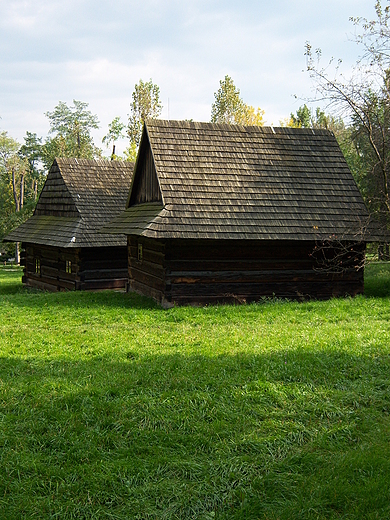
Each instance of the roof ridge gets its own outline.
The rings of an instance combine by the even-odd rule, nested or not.
[[[147,127],[151,127],[155,126],[167,128],[186,128],[198,130],[204,130],[209,129],[218,131],[222,130],[234,133],[252,131],[262,133],[283,133],[288,134],[321,135],[331,135],[334,133],[327,129],[300,128],[269,125],[257,126],[259,125],[247,125],[223,123],[217,123],[196,121],[180,120],[147,119],[145,122]]]

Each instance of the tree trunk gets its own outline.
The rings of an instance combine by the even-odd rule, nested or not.
[[[16,242],[15,245],[15,261],[17,265],[20,265],[20,251],[19,242]]]
[[[21,209],[23,208],[24,200],[24,174],[22,174],[20,180],[20,192],[19,205],[19,209]]]
[[[17,194],[16,185],[15,169],[16,168],[12,167],[12,182],[13,194],[15,205],[15,211],[17,212],[20,210],[19,201]]]
[[[78,157],[81,157],[81,146],[80,133],[81,132],[77,131],[77,141],[78,153]]]

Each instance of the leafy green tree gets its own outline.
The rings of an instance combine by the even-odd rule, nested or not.
[[[259,108],[256,109],[252,106],[245,104],[240,95],[240,90],[235,86],[231,77],[226,75],[224,79],[220,81],[220,88],[214,95],[215,100],[212,106],[211,115],[211,122],[216,123],[220,123],[263,126],[264,122],[263,118],[264,112]]]
[[[335,72],[328,67],[320,67],[321,50],[312,50],[310,43],[306,43],[307,68],[319,94],[328,101],[328,109],[349,122],[349,137],[354,148],[354,161],[359,170],[357,181],[371,214],[377,218],[385,228],[390,226],[390,136],[389,132],[390,114],[390,5],[383,8],[380,0],[375,3],[376,18],[372,20],[361,18],[351,18],[357,29],[355,41],[362,49],[362,53],[351,75],[347,78]],[[336,66],[336,72],[338,72],[341,65],[341,60]]]
[[[91,131],[99,128],[99,123],[97,115],[92,114],[88,107],[88,103],[73,100],[73,106],[69,106],[64,102],[59,102],[52,112],[45,113],[50,122],[50,128],[49,133],[54,135],[54,137],[47,139],[42,149],[42,158],[47,170],[55,157],[95,158],[101,156],[101,150],[95,146],[91,135]]]
[[[45,180],[45,173],[42,167],[42,138],[38,137],[36,133],[27,132],[24,138],[24,143],[20,148],[18,153],[20,157],[28,161],[31,184],[31,193],[35,202]]]
[[[235,86],[231,76],[226,75],[224,79],[220,81],[220,87],[214,95],[215,100],[212,106],[211,115],[211,123],[224,123],[233,124],[242,116],[244,104],[240,96],[240,90]]]
[[[139,83],[135,85],[132,97],[133,100],[130,106],[130,112],[127,129],[127,133],[131,143],[125,153],[129,160],[135,160],[137,151],[141,137],[144,121],[149,118],[157,118],[161,115],[162,107],[160,99],[160,91],[158,86],[152,82],[151,78],[149,82],[144,82],[141,78]]]
[[[299,127],[306,128],[310,128],[312,125],[312,118],[310,110],[305,103],[304,105],[298,108],[298,109],[295,116],[293,113],[290,114],[291,126],[299,128]]]
[[[29,165],[27,160],[19,155],[20,147],[19,143],[5,132],[0,132],[0,205],[1,209],[0,220],[0,226],[1,238],[10,231],[17,225],[22,222],[31,214],[33,206],[31,203],[25,207],[26,194],[25,196],[25,184],[28,179],[29,169]],[[19,263],[19,244],[16,244],[15,255],[17,263]]]
[[[333,132],[337,137],[340,132],[345,129],[344,123],[342,119],[326,113],[319,107],[316,108],[315,114],[312,113],[305,103],[303,106],[299,107],[295,114],[291,113],[289,118],[281,122],[281,126],[284,126],[298,128],[318,128],[327,129]]]
[[[111,160],[115,160],[117,157],[115,153],[115,144],[118,139],[124,137],[123,133],[125,128],[125,126],[121,121],[119,116],[115,117],[109,125],[107,135],[103,137],[102,142],[104,144],[108,147],[112,142],[112,149]]]

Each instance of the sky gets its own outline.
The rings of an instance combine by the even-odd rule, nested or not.
[[[158,84],[163,108],[161,117],[165,119],[192,119],[196,121],[209,121],[215,93],[221,80],[228,74],[239,89],[244,102],[264,110],[266,124],[276,125],[310,98],[315,96],[314,86],[306,70],[305,45],[307,41],[315,48],[321,48],[324,66],[333,58],[342,58],[342,71],[347,75],[361,52],[353,39],[355,29],[349,18],[359,16],[373,20],[375,0],[89,0],[0,0],[0,129],[21,142],[27,130],[46,138],[49,130],[49,119],[44,115],[62,101],[71,106],[73,99],[89,103],[89,110],[99,118],[101,128],[93,133],[95,142],[109,155],[101,141],[114,117],[120,116],[123,122],[127,122],[134,86],[140,79]],[[123,140],[116,149],[121,153],[126,144]]]

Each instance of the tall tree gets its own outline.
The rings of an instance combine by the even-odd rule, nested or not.
[[[5,234],[18,224],[23,221],[28,212],[31,212],[31,206],[24,212],[25,192],[25,185],[26,177],[29,171],[28,161],[19,155],[20,146],[18,142],[7,134],[7,132],[0,132],[0,177],[2,190],[2,210],[0,226],[2,233]],[[15,253],[16,262],[19,263],[20,259],[19,254],[19,244],[16,244]]]
[[[287,126],[292,126],[298,128],[302,127],[303,128],[308,128],[312,126],[312,118],[310,110],[305,103],[303,106],[299,107],[295,114],[291,113],[290,116],[290,124]]]
[[[139,83],[135,85],[132,95],[133,100],[130,106],[130,112],[127,129],[127,133],[130,140],[130,144],[126,154],[130,160],[135,160],[139,143],[141,138],[143,125],[144,121],[149,118],[157,118],[161,115],[162,107],[160,99],[160,91],[158,85],[153,83],[151,78],[148,83],[140,79]]]
[[[44,172],[42,168],[42,138],[38,137],[36,133],[27,132],[24,138],[24,143],[20,148],[18,153],[20,157],[26,160],[29,166],[29,175],[31,182],[31,192],[35,202],[42,187],[44,182]]]
[[[216,123],[223,123],[249,125],[263,126],[264,122],[263,118],[264,112],[259,108],[256,109],[252,106],[245,104],[240,95],[240,91],[235,85],[231,77],[226,75],[224,79],[220,81],[220,87],[214,95],[215,100],[212,106],[211,115],[211,122]]]
[[[91,134],[92,130],[99,128],[99,121],[97,115],[92,114],[88,107],[88,103],[73,100],[73,105],[69,106],[64,102],[59,102],[52,112],[49,111],[45,113],[50,122],[49,134],[54,134],[54,137],[47,139],[43,148],[43,158],[46,168],[49,168],[52,162],[55,157],[95,158],[101,156],[101,150],[95,146]]]
[[[109,125],[107,135],[103,136],[102,143],[108,146],[112,143],[112,149],[111,160],[116,159],[115,148],[115,144],[119,139],[123,137],[123,133],[125,128],[125,126],[121,121],[119,116],[116,116]]]
[[[357,29],[355,41],[363,51],[350,77],[345,79],[340,73],[341,60],[331,75],[330,68],[320,66],[321,50],[313,51],[310,43],[306,43],[307,67],[319,94],[327,103],[328,109],[348,122],[350,138],[356,153],[355,158],[359,166],[358,183],[370,211],[384,226],[390,226],[390,136],[389,132],[390,114],[390,6],[383,8],[380,0],[375,3],[376,18],[372,20],[361,18],[351,18]]]

